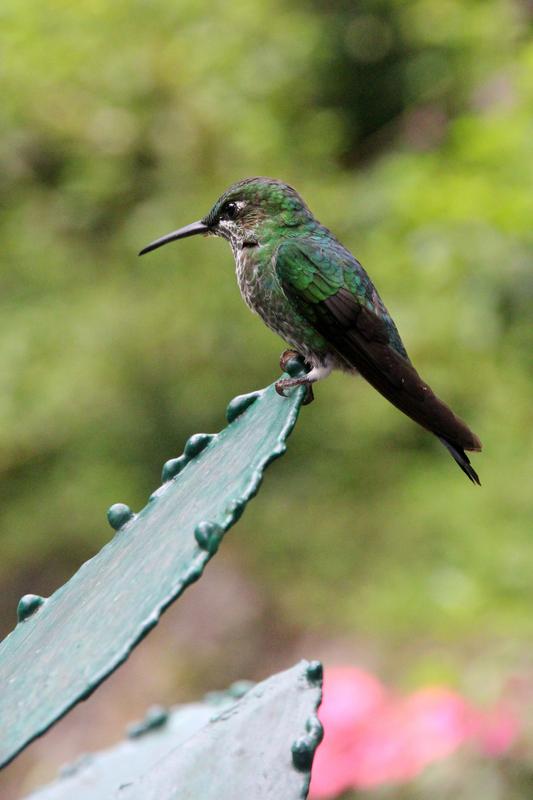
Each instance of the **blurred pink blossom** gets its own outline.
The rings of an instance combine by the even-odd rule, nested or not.
[[[356,668],[342,667],[326,670],[324,678],[324,696],[319,715],[324,727],[324,739],[317,751],[313,765],[310,798],[332,798],[350,788],[370,788],[386,783],[399,783],[413,779],[431,762],[445,758],[466,742],[476,742],[485,755],[496,757],[506,752],[518,736],[519,728],[516,717],[503,707],[496,707],[487,712],[479,711],[459,694],[447,688],[435,686],[422,689],[404,697],[393,695],[372,675]]]
[[[478,726],[476,737],[482,751],[487,756],[495,758],[505,754],[517,740],[520,733],[520,725],[516,714],[512,710],[501,703],[484,714],[479,713]]]

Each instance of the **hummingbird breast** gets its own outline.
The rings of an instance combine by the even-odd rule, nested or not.
[[[234,250],[237,280],[242,297],[251,310],[260,316],[267,326],[304,357],[312,366],[320,366],[330,361],[333,354],[327,342],[296,310],[289,301],[280,284],[274,265],[274,253],[272,248],[261,245],[254,247],[246,247]]]

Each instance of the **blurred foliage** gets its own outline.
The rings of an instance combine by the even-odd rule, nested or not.
[[[228,183],[250,174],[274,175],[296,185],[320,219],[337,233],[370,270],[422,375],[479,433],[486,450],[474,459],[484,488],[473,488],[438,443],[381,399],[368,385],[335,375],[317,389],[317,401],[302,412],[287,458],[274,469],[227,545],[234,558],[263,585],[278,614],[293,626],[303,618],[316,630],[372,638],[394,654],[397,642],[456,642],[458,647],[525,646],[533,633],[532,493],[531,320],[531,220],[533,216],[533,44],[530,36],[531,4],[517,0],[332,0],[251,2],[51,0],[43,5],[3,0],[3,100],[0,112],[1,257],[0,288],[0,528],[3,631],[12,628],[19,593],[48,594],[109,538],[103,511],[115,500],[139,508],[158,481],[160,468],[196,430],[220,430],[228,399],[273,381],[282,344],[243,306],[235,284],[231,252],[222,241],[190,240],[137,260],[136,252],[151,239],[203,215]],[[426,669],[442,670],[440,654]]]

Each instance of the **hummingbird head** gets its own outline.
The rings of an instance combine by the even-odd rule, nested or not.
[[[141,251],[140,256],[174,240],[202,233],[220,236],[229,241],[234,252],[246,247],[253,247],[263,244],[272,236],[280,236],[289,231],[312,222],[314,218],[301,197],[292,187],[277,180],[263,177],[256,177],[239,181],[228,188],[215,203],[207,215],[202,219],[155,240]]]

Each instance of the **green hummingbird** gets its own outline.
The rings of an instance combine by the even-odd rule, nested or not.
[[[481,485],[465,451],[481,451],[481,441],[425,383],[412,365],[395,324],[367,273],[359,262],[311,212],[299,194],[287,184],[270,178],[255,177],[236,182],[224,192],[204,218],[156,240],[142,250],[141,255],[173,241],[202,233],[219,236],[229,241],[234,255],[238,283],[243,298],[252,311],[293,348],[283,353],[280,363],[284,370],[290,357],[299,354],[309,368],[305,376],[279,379],[275,387],[280,395],[293,386],[306,385],[308,403],[313,399],[312,385],[337,369],[361,375],[379,392],[406,415],[438,437],[470,480]]]

